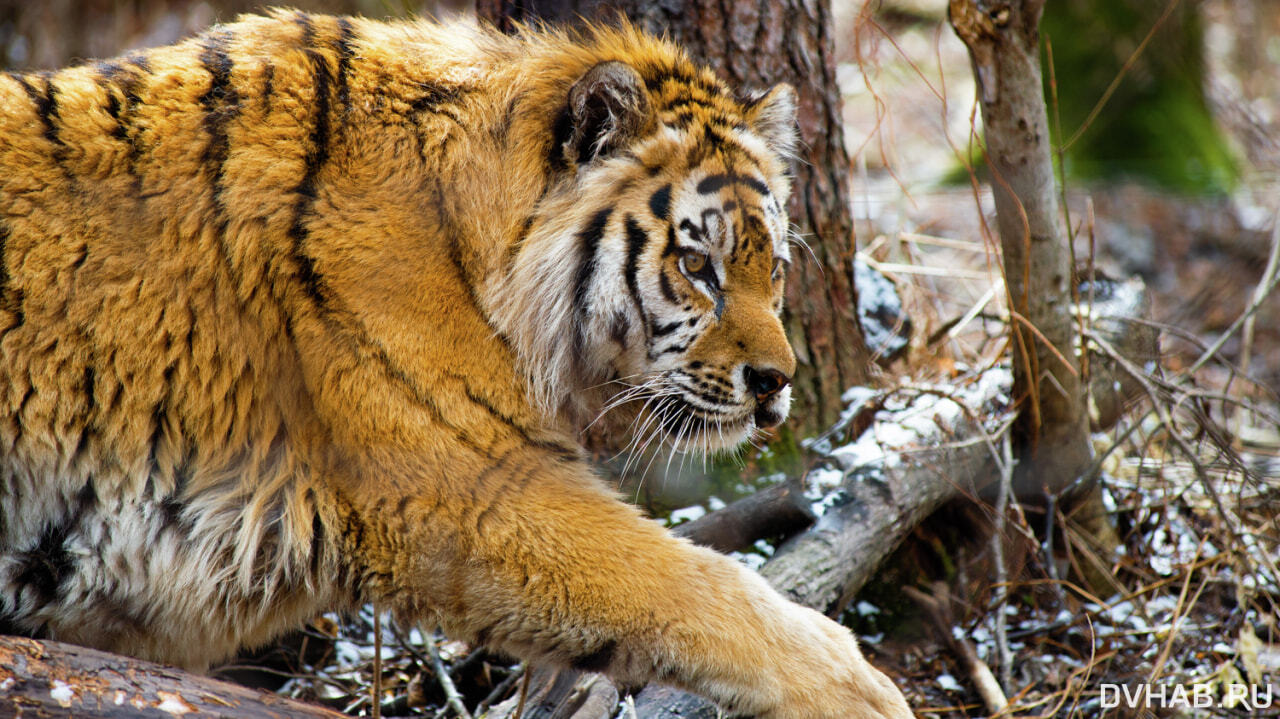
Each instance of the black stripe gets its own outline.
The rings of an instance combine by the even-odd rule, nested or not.
[[[726,95],[724,88],[712,83],[695,71],[683,66],[678,66],[671,68],[665,68],[658,73],[645,79],[646,88],[651,92],[658,92],[668,83],[677,83],[689,86],[689,87],[679,89],[687,92],[690,88],[700,90],[709,95]]]
[[[339,37],[337,43],[337,95],[339,103],[345,108],[349,103],[349,80],[350,62],[354,54],[353,45],[355,35],[349,18],[341,17],[337,21],[339,29]]]
[[[670,334],[685,324],[685,319],[680,319],[665,325],[657,326],[653,328],[651,333],[653,337],[661,337]]]
[[[313,511],[312,534],[310,545],[310,572],[312,576],[317,576],[320,565],[321,556],[324,552],[325,542],[325,526],[321,519],[318,511]],[[315,502],[310,502],[313,506]]]
[[[702,228],[695,224],[687,218],[680,221],[680,229],[688,233],[693,241],[700,243],[705,243],[705,234]]]
[[[123,67],[114,62],[103,62],[97,66],[100,81],[109,87],[104,88],[106,93],[106,105],[105,110],[114,123],[111,133],[112,137],[122,142],[128,142],[128,134],[122,120],[120,95],[112,91],[111,87],[124,72]]]
[[[469,401],[481,407],[489,414],[500,422],[516,431],[523,441],[529,444],[562,453],[570,450],[560,445],[539,440],[535,440],[530,434],[530,428],[517,422],[515,418],[499,410],[488,397],[484,397],[474,389],[464,376],[450,373],[452,377],[462,383],[466,395]]]
[[[153,431],[149,441],[149,462],[150,472],[154,475],[158,475],[160,471],[158,460],[160,442],[164,440],[166,433],[166,422],[168,410],[168,399],[171,393],[175,365],[171,364],[163,371],[162,393],[152,410]]]
[[[610,339],[623,348],[627,348],[627,344],[626,340],[630,330],[630,323],[626,316],[621,313],[615,313],[610,324]]]
[[[660,289],[665,299],[673,304],[677,304],[681,301],[675,292],[666,271],[660,273],[659,278]]]
[[[20,593],[25,588],[30,588],[41,603],[48,603],[55,599],[62,584],[72,575],[76,560],[67,548],[67,541],[78,528],[84,515],[98,502],[96,492],[90,479],[78,492],[71,506],[71,511],[58,523],[46,523],[36,544],[29,550],[16,555],[15,571],[10,582],[17,586]]]
[[[15,321],[0,333],[0,337],[21,326],[25,323],[25,312],[24,308],[25,292],[20,288],[14,287],[11,292],[7,292],[0,296],[0,307],[9,312],[15,315]]]
[[[680,344],[680,342],[667,347],[650,354],[650,358],[655,358],[665,354],[680,352],[682,352],[688,349],[690,345],[689,343]]]
[[[587,314],[587,301],[590,282],[597,265],[597,250],[612,211],[611,208],[605,208],[596,212],[586,226],[578,235],[578,269],[576,274],[573,301],[576,313],[579,318],[585,318]]]
[[[699,194],[714,194],[730,184],[742,184],[762,195],[769,196],[769,189],[764,183],[752,177],[733,173],[720,173],[707,176],[699,182],[696,189]]]
[[[274,85],[275,65],[269,62],[263,67],[262,74],[263,89],[260,100],[264,113],[269,109],[271,97],[274,91]]]
[[[404,369],[398,366],[384,347],[366,339],[366,350],[382,366],[386,376],[399,386],[418,404],[430,412],[434,420],[448,428],[463,445],[488,458],[493,459],[492,447],[483,447],[476,443],[468,429],[449,420],[433,395],[421,388]],[[580,459],[576,449],[548,441],[532,439],[523,429],[473,392],[464,384],[464,390],[472,401],[490,411],[497,417],[516,429],[523,439],[531,445],[546,450],[563,459],[572,460]],[[462,379],[456,375],[451,375],[456,379]]]
[[[508,101],[506,108],[501,117],[492,127],[490,131],[491,137],[500,142],[504,141],[509,133],[513,122],[519,111],[519,106],[525,99],[526,91],[521,91]]]
[[[240,98],[231,81],[233,62],[226,52],[226,46],[233,36],[227,29],[212,34],[206,39],[199,59],[211,78],[209,89],[199,98],[205,113],[203,123],[209,138],[203,158],[212,176],[213,200],[220,216],[220,234],[227,224],[222,199],[225,165],[229,152],[229,143],[227,135],[227,124],[238,114]]]
[[[59,147],[63,144],[53,120],[58,117],[56,90],[47,74],[36,75],[44,80],[44,87],[43,91],[37,89],[30,81],[30,76],[15,76],[34,105],[38,117],[43,127],[43,136],[51,143]]]
[[[436,83],[419,83],[415,85],[424,93],[410,102],[410,106],[414,112],[426,112],[441,113],[458,123],[461,119],[455,114],[448,113],[443,106],[458,101],[462,96],[464,91],[459,87]]]
[[[126,59],[145,74],[151,74],[152,70],[147,55],[140,51],[135,51],[126,55]]]
[[[138,93],[138,86],[142,79],[140,73],[146,73],[149,67],[144,56],[136,53],[127,57],[126,61],[133,65],[136,72],[131,71],[118,61],[104,61],[97,66],[101,81],[110,86],[105,89],[107,96],[106,110],[116,125],[111,130],[112,137],[129,146],[125,172],[133,178],[132,196],[136,198],[142,195],[141,177],[137,175],[136,166],[143,150],[137,132],[130,132],[133,117],[141,99]],[[112,91],[113,87],[118,88],[118,93]]]
[[[634,303],[642,318],[647,316],[640,296],[637,279],[638,261],[648,241],[649,237],[632,216],[628,215],[625,221],[625,226],[627,242],[627,257],[625,271],[625,276],[628,288]]]
[[[671,192],[672,188],[669,183],[653,193],[650,198],[649,203],[650,209],[654,216],[660,220],[667,221],[669,213]]]
[[[333,77],[327,60],[322,51],[314,47],[315,29],[309,14],[300,13],[293,19],[302,29],[302,43],[312,66],[313,77],[315,118],[304,161],[305,165],[303,177],[294,191],[297,196],[293,220],[288,234],[293,243],[292,254],[298,269],[298,276],[308,296],[318,305],[323,306],[326,302],[327,293],[322,280],[316,271],[314,260],[305,250],[307,235],[305,219],[316,196],[316,177],[328,158],[330,135],[330,96]]]
[[[688,394],[709,403],[711,406],[705,409],[719,410],[723,408],[725,401],[729,397],[729,393],[719,389],[707,383],[692,377],[693,385],[676,378],[671,378],[671,384]]]

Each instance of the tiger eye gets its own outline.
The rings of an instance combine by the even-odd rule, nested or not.
[[[705,254],[695,252],[691,252],[684,255],[684,266],[686,271],[692,274],[696,274],[702,271],[706,265],[707,259]]]

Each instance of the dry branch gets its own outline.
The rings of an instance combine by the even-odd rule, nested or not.
[[[672,533],[689,539],[694,543],[724,552],[741,550],[761,538],[791,535],[813,523],[815,516],[800,486],[794,483],[783,483],[759,491],[700,518],[674,528]]]
[[[302,703],[281,696],[139,660],[57,642],[0,636],[0,716],[66,717],[170,717],[193,713],[202,716],[263,719],[282,718],[336,718],[342,715],[322,707]]]

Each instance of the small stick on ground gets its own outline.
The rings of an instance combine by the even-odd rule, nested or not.
[[[453,708],[457,715],[463,719],[473,719],[468,711],[461,695],[457,689],[440,655],[436,640],[434,636],[424,644],[431,662],[432,668],[445,695],[448,705]]]
[[[1002,452],[1001,476],[995,508],[994,529],[992,536],[992,550],[995,567],[997,592],[995,628],[995,639],[1000,667],[1000,686],[1007,695],[1012,689],[1012,656],[1008,642],[1005,611],[1008,595],[1008,576],[1004,553],[1005,531],[1007,522],[1008,502],[1012,490],[1013,464],[1011,440],[1006,434],[1001,444]]]
[[[903,591],[918,604],[930,619],[938,639],[956,656],[990,713],[997,714],[1009,706],[1006,696],[987,664],[981,660],[971,642],[964,638],[955,636],[951,629],[953,624],[950,608],[951,600],[950,591],[943,582],[934,583],[932,596],[910,586],[903,587]]]
[[[372,702],[371,712],[373,719],[380,719],[382,690],[381,682],[382,676],[381,666],[382,654],[382,639],[380,615],[380,611],[376,603],[372,605],[373,615],[374,648],[373,667],[373,680],[371,684]]]

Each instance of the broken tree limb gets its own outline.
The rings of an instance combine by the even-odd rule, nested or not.
[[[816,517],[800,485],[793,482],[785,482],[756,492],[697,519],[673,528],[672,532],[697,544],[722,552],[740,551],[759,539],[790,535],[812,524]]]
[[[39,717],[173,717],[190,713],[200,716],[265,719],[283,718],[338,718],[344,716],[320,706],[304,704],[281,696],[190,673],[178,669],[95,650],[57,642],[0,635],[0,715]]]
[[[797,602],[835,617],[912,528],[948,500],[981,487],[998,477],[997,458],[992,438],[995,429],[984,425],[982,412],[991,408],[981,405],[974,409],[951,410],[949,420],[942,409],[930,418],[935,434],[917,434],[911,446],[886,447],[882,460],[847,466],[843,480],[828,509],[812,528],[784,543],[760,572],[780,592]],[[955,404],[955,400],[939,398],[939,402]],[[874,436],[877,424],[867,430]]]

